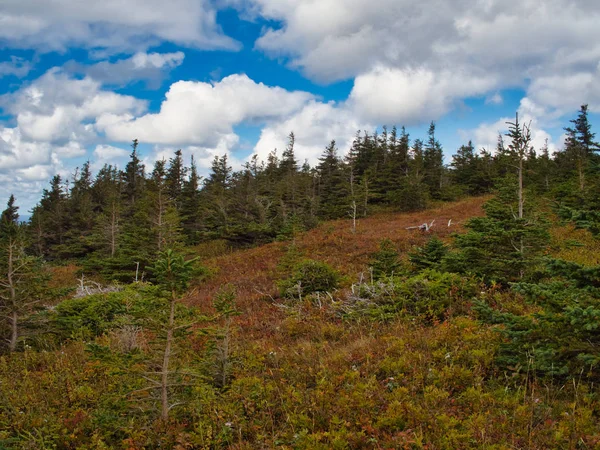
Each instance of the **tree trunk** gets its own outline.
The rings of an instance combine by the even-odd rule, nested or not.
[[[11,335],[9,343],[9,351],[12,352],[16,351],[18,338],[18,316],[17,311],[12,311],[10,319]]]
[[[8,256],[7,282],[9,290],[9,303],[11,306],[12,310],[9,317],[10,329],[9,351],[12,352],[16,351],[18,336],[18,320],[17,303],[15,283],[13,279],[14,271],[14,256],[15,244],[11,239],[8,246]]]
[[[157,233],[157,249],[159,253],[162,249],[162,246],[164,238],[163,235],[163,218],[164,208],[162,194],[162,189],[159,187],[158,198],[157,218],[156,223],[158,232]]]
[[[521,157],[519,161],[519,171],[518,175],[519,179],[518,205],[518,214],[519,220],[523,218],[524,203],[523,190],[523,158]]]
[[[583,169],[583,164],[582,159],[580,156],[578,159],[578,165],[579,185],[580,191],[584,191],[585,183],[585,177]]]
[[[355,200],[353,200],[352,203],[351,207],[352,209],[352,221],[353,223],[352,228],[352,232],[355,233],[356,233],[356,221],[357,209],[357,205]]]
[[[161,375],[161,417],[164,421],[168,420],[169,407],[168,396],[168,386],[169,364],[173,339],[174,329],[175,305],[175,293],[173,293],[170,304],[169,322],[167,328],[167,334],[162,366]]]
[[[367,209],[369,192],[368,185],[368,179],[366,178],[364,179],[365,183],[364,202],[364,207],[363,216],[366,217],[367,215]]]
[[[111,205],[111,219],[109,229],[110,251],[111,258],[115,257],[117,244],[118,222],[118,217],[116,204],[114,200]]]

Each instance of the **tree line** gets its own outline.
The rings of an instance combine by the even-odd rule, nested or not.
[[[592,202],[598,167],[597,145],[584,106],[568,128],[565,148],[551,156],[547,146],[536,151],[529,143],[522,149],[512,145],[519,136],[509,135],[508,145],[500,134],[495,151],[476,150],[471,142],[460,147],[448,165],[444,164],[442,146],[436,137],[435,123],[431,123],[425,140],[411,138],[405,128],[383,127],[380,132],[357,134],[347,154],[341,157],[335,141],[329,142],[315,167],[299,162],[295,154],[295,135],[290,133],[287,146],[280,155],[274,149],[263,162],[255,155],[239,171],[233,171],[226,155],[215,157],[207,178],[200,177],[193,157],[187,166],[180,149],[170,159],[157,161],[149,172],[140,160],[138,140],[134,140],[129,161],[123,170],[107,163],[94,176],[87,161],[68,181],[55,174],[24,228],[28,254],[48,260],[85,259],[89,267],[118,279],[130,278],[138,263],[143,267],[162,250],[222,238],[235,246],[252,245],[292,236],[297,231],[311,228],[321,220],[353,217],[357,219],[382,208],[410,211],[426,208],[432,201],[451,200],[466,195],[479,195],[492,192],[499,181],[518,173],[525,174],[527,188],[538,194],[551,194],[568,208]],[[7,212],[15,208],[15,198],[10,198]],[[512,131],[519,129],[518,119]]]

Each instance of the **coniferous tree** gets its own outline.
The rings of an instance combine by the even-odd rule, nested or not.
[[[131,146],[132,150],[129,161],[126,166],[123,174],[124,182],[124,193],[128,203],[128,214],[131,215],[135,214],[136,203],[141,200],[143,195],[145,178],[145,169],[139,157],[138,150],[139,143],[137,139],[134,139]]]
[[[579,190],[583,192],[585,188],[585,183],[586,173],[589,169],[590,162],[596,159],[595,155],[600,149],[600,144],[594,141],[596,135],[591,130],[591,126],[587,116],[588,105],[582,105],[577,118],[570,121],[573,125],[564,129],[567,134],[564,153],[558,156],[561,163],[566,163],[565,167],[574,167],[578,177]]]
[[[22,334],[22,319],[39,301],[44,288],[45,277],[40,259],[26,254],[27,238],[24,224],[19,224],[18,208],[15,204],[15,197],[11,195],[6,208],[2,213],[0,219],[0,332],[8,331],[1,341],[6,342],[6,348],[11,352],[15,351]]]
[[[334,139],[326,148],[317,165],[318,181],[318,192],[320,200],[320,216],[324,218],[337,218],[345,215],[347,208],[348,192],[345,185],[344,176],[344,172],[341,166],[341,162],[337,154],[337,148]]]
[[[212,163],[211,172],[204,182],[204,188],[202,191],[203,204],[206,225],[210,232],[217,236],[222,237],[226,237],[228,228],[231,202],[231,186],[233,179],[233,174],[231,166],[229,166],[227,155],[220,156],[215,156]]]
[[[195,244],[199,242],[199,235],[201,228],[201,201],[200,186],[201,178],[198,173],[196,164],[192,154],[188,178],[183,182],[181,208],[181,223],[183,232],[189,244]]]
[[[66,240],[64,251],[65,255],[73,257],[82,257],[88,254],[93,248],[92,236],[95,223],[94,218],[95,218],[94,211],[95,207],[92,194],[92,175],[89,162],[84,163],[80,170],[76,170],[67,205],[69,220],[69,224],[68,229],[65,234]]]
[[[513,177],[504,180],[496,197],[484,204],[485,216],[472,218],[466,224],[467,232],[456,237],[454,245],[457,251],[449,253],[444,264],[449,270],[461,273],[473,274],[482,277],[485,281],[507,283],[526,279],[535,269],[541,255],[549,240],[546,223],[536,212],[532,204],[520,216],[518,212],[520,203],[517,178]]]
[[[33,209],[31,220],[35,228],[36,247],[38,248],[40,256],[44,256],[54,260],[58,255],[55,251],[60,249],[64,242],[65,234],[67,230],[67,199],[60,175],[55,175],[50,182],[50,190],[44,189],[40,203]]]
[[[169,159],[169,166],[166,172],[166,176],[165,180],[168,194],[171,199],[179,211],[182,205],[182,200],[183,188],[186,180],[187,170],[184,164],[181,150],[175,151],[175,156]]]
[[[444,173],[443,158],[443,153],[441,145],[435,136],[435,126],[434,122],[431,122],[428,132],[428,139],[424,147],[423,157],[424,182],[429,188],[429,192],[432,198],[441,199]]]

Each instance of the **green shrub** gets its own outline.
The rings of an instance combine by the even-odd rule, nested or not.
[[[302,261],[295,265],[291,275],[286,279],[279,282],[278,285],[281,296],[289,298],[300,298],[305,295],[317,292],[326,292],[335,289],[339,283],[339,275],[335,270],[325,263],[308,259]]]
[[[418,275],[405,279],[395,277],[372,284],[363,284],[358,287],[357,295],[360,299],[367,300],[366,304],[370,305],[367,309],[367,314],[380,318],[391,318],[402,313],[421,317],[427,321],[443,320],[446,315],[465,313],[477,292],[477,284],[474,279],[450,273],[443,273],[433,270],[425,270]]]
[[[373,277],[376,279],[380,279],[387,276],[391,276],[398,273],[401,268],[398,251],[393,243],[390,239],[384,239],[380,242],[379,251],[374,253],[371,260],[370,265],[372,269]]]
[[[417,270],[432,269],[438,269],[443,259],[448,251],[448,247],[438,238],[434,236],[428,240],[425,246],[416,248],[414,252],[409,253],[409,258],[411,263]]]
[[[546,278],[536,283],[516,283],[512,285],[512,290],[522,296],[528,302],[537,306],[539,310],[533,314],[517,314],[499,309],[487,303],[478,302],[474,308],[481,320],[489,323],[501,325],[498,330],[505,338],[498,354],[497,362],[501,367],[513,370],[528,368],[535,371],[538,375],[546,375],[552,377],[587,377],[594,380],[600,380],[600,306],[600,266],[586,267],[574,263],[557,260],[548,260]]]
[[[154,286],[142,284],[135,284],[127,287],[120,291],[101,294],[95,294],[84,297],[65,300],[56,306],[49,316],[49,324],[52,330],[61,340],[73,338],[88,339],[102,335],[107,331],[122,325],[126,314],[132,317],[150,315],[156,308],[156,303],[161,301],[158,289]]]

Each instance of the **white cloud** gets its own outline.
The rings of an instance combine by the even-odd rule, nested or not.
[[[103,139],[98,133],[96,126],[97,117],[107,114],[141,114],[146,108],[146,102],[102,89],[99,82],[89,78],[73,79],[59,69],[53,69],[13,93],[4,95],[0,99],[4,112],[14,117],[14,126],[0,126],[0,177],[3,181],[0,190],[0,196],[14,192],[19,199],[19,204],[28,210],[36,203],[45,184],[52,175],[59,173],[63,176],[70,176],[75,165],[79,165],[87,152],[87,147]]]
[[[600,111],[600,78],[597,71],[600,53],[600,3],[592,0],[554,0],[546,2],[535,0],[491,0],[471,1],[369,0],[252,0],[234,3],[249,16],[260,16],[275,21],[256,42],[256,47],[277,58],[283,58],[313,80],[324,82],[355,78],[354,98],[369,96],[375,100],[358,102],[371,117],[406,117],[407,122],[422,120],[426,109],[430,110],[427,120],[435,119],[450,110],[460,100],[473,95],[488,97],[488,103],[499,104],[498,90],[516,87],[525,89],[529,97],[550,115],[560,116],[577,108],[583,103],[590,103],[590,111]],[[382,111],[376,111],[375,101],[382,101]]]
[[[486,105],[500,105],[503,103],[503,99],[502,95],[498,92],[496,92],[486,97],[485,102]]]
[[[51,146],[46,143],[42,144],[24,141],[19,128],[0,128],[0,173],[5,173],[17,169],[21,169],[40,164],[51,164]]]
[[[32,68],[32,63],[26,59],[13,56],[11,56],[10,61],[6,61],[0,62],[0,78],[11,75],[21,78],[25,77],[29,73]]]
[[[257,47],[275,55],[290,56],[293,65],[300,68],[311,77],[323,81],[328,81],[351,77],[378,64],[397,67],[400,60],[405,67],[415,67],[432,55],[433,42],[445,40],[455,33],[452,17],[468,2],[464,1],[447,2],[440,0],[425,2],[398,0],[380,0],[375,3],[369,0],[325,0],[315,1],[293,0],[252,0],[251,11],[264,17],[283,22],[282,28],[268,28],[262,37],[256,42]]]
[[[130,151],[122,148],[104,144],[98,144],[92,152],[91,164],[90,165],[92,171],[97,171],[103,167],[106,164],[123,168],[130,155]]]
[[[510,144],[510,140],[506,135],[510,123],[514,123],[516,117],[503,117],[492,123],[482,123],[476,129],[470,130],[461,130],[460,133],[464,139],[472,139],[476,149],[484,148],[489,151],[494,152],[497,147],[498,141],[498,136],[502,135],[505,147]],[[556,143],[547,131],[543,129],[543,122],[540,122],[538,115],[541,112],[525,97],[522,101],[518,111],[520,124],[529,126],[531,131],[531,144],[536,152],[540,152],[547,142],[550,154],[558,150],[562,145],[561,138]]]
[[[589,108],[591,112],[600,112],[600,67],[593,71],[583,71],[576,73],[561,75],[555,75],[543,76],[533,80],[527,91],[527,97],[533,103],[544,109],[544,115],[549,115],[555,117],[559,117],[565,114],[579,109],[582,104],[589,104]]]
[[[15,116],[20,134],[25,140],[62,144],[69,141],[87,142],[94,139],[96,135],[94,124],[97,118],[105,114],[141,113],[146,107],[146,103],[133,97],[102,90],[100,84],[91,78],[73,79],[58,69],[53,69],[29,85],[12,94],[5,95],[2,99],[5,111]]]
[[[471,96],[481,95],[495,85],[495,79],[483,75],[478,77],[458,72],[454,73],[447,71],[437,73],[427,70],[403,70],[380,67],[357,77],[348,102],[357,113],[373,121],[381,123],[400,123],[408,125],[438,118],[449,111],[458,100]]]
[[[192,145],[208,147],[214,147],[225,137],[233,133],[233,126],[245,122],[254,122],[258,123],[274,118],[284,117],[300,109],[314,95],[304,92],[291,92],[278,87],[271,87],[253,81],[245,75],[230,75],[219,82],[211,83],[180,81],[172,84],[158,113],[148,114],[136,118],[124,115],[107,114],[99,118],[98,126],[104,130],[108,138],[118,141],[126,141],[134,137],[146,142],[170,145]]]
[[[317,163],[327,144],[332,140],[336,140],[340,156],[345,154],[349,149],[357,131],[366,129],[371,130],[373,126],[358,120],[350,110],[341,105],[311,101],[302,109],[288,119],[267,125],[262,131],[254,150],[261,160],[265,160],[270,152],[277,147],[279,156],[288,143],[288,135],[292,130],[295,134],[295,156],[301,165],[306,159],[313,165]]]
[[[79,74],[85,74],[94,80],[106,85],[124,85],[131,82],[145,81],[152,87],[157,87],[167,74],[171,70],[182,64],[185,56],[183,52],[180,51],[171,53],[152,53],[138,52],[131,57],[126,59],[121,59],[114,62],[107,61],[103,61],[90,65],[81,64],[74,61],[70,61],[65,65],[64,69],[69,72]]]
[[[224,35],[216,22],[216,11],[209,0],[173,0],[166,2],[162,0],[107,0],[92,2],[76,0],[55,0],[50,3],[45,0],[4,0],[0,12],[0,42],[12,47],[33,48],[44,50],[62,50],[74,46],[92,49],[105,49],[112,51],[144,50],[150,46],[166,41],[190,47],[206,49],[224,49],[235,50],[240,45],[232,39]]]

